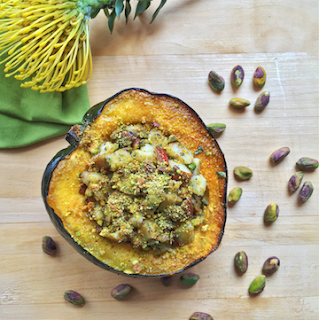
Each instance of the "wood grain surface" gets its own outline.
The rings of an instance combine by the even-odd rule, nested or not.
[[[168,93],[181,99],[197,111],[205,123],[222,122],[228,127],[217,140],[226,157],[229,173],[228,191],[239,185],[244,191],[239,203],[228,207],[226,228],[221,247],[204,261],[190,270],[200,275],[200,280],[192,288],[184,289],[176,276],[169,287],[164,287],[158,279],[134,279],[115,275],[99,268],[82,257],[60,236],[51,223],[43,205],[40,187],[44,168],[57,151],[67,146],[67,141],[60,137],[23,148],[0,150],[0,319],[8,320],[29,319],[60,319],[179,320],[188,319],[194,311],[208,312],[215,320],[234,319],[238,320],[257,319],[319,319],[319,170],[305,173],[304,181],[311,181],[315,189],[309,201],[301,205],[297,202],[297,193],[289,195],[286,183],[296,170],[295,163],[303,155],[319,159],[318,128],[319,75],[318,38],[318,1],[205,0],[169,0],[153,24],[149,25],[153,9],[126,25],[124,19],[115,22],[113,34],[109,34],[106,20],[101,13],[91,24],[91,40],[94,70],[88,87],[91,106],[126,88],[139,87],[155,92]],[[258,297],[249,297],[248,290],[251,281],[260,274],[264,260],[273,255],[280,257],[281,266],[277,273],[267,278],[265,290]],[[252,76],[257,66],[263,66],[268,74],[265,89],[271,92],[269,106],[261,113],[254,112],[253,106],[259,94],[252,86]],[[207,76],[211,69],[219,73],[227,80],[225,90],[220,94],[215,94],[208,85]],[[111,289],[121,283],[130,283],[135,289],[126,301],[117,301],[110,296]],[[229,78],[231,69],[239,63],[245,70],[245,82],[236,92],[232,89]],[[246,251],[249,259],[248,271],[241,277],[234,271],[234,255],[241,250]],[[263,224],[263,214],[267,204],[277,202],[280,209],[278,220],[268,227]],[[43,235],[50,235],[59,244],[57,257],[46,256],[40,247]],[[86,298],[86,305],[79,308],[64,301],[63,292],[70,289],[78,291]],[[237,164],[250,167],[255,175],[248,181],[239,182],[234,179],[232,171]],[[286,145],[292,150],[282,162],[275,166],[270,164],[269,157],[272,152]],[[242,112],[231,110],[227,103],[235,96],[250,100],[252,104]]]

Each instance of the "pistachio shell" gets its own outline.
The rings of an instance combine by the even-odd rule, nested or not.
[[[86,304],[85,303],[85,299],[78,293],[72,290],[69,290],[64,293],[64,299],[69,302],[75,305],[79,305],[78,306]]]
[[[314,188],[311,182],[309,181],[305,181],[303,185],[301,189],[300,188],[299,196],[299,200],[303,203],[307,201],[311,196],[313,192]]]
[[[223,77],[219,76],[215,71],[210,71],[208,77],[208,79],[209,83],[213,90],[217,91],[215,92],[220,92],[224,89],[225,85],[225,81],[224,81]]]
[[[248,258],[245,252],[243,251],[239,251],[235,256],[235,260],[234,258],[236,268],[239,272],[244,273],[247,271],[248,267]]]
[[[275,203],[270,203],[265,210],[264,215],[264,220],[266,223],[270,223],[275,221],[278,217],[279,213],[279,208],[277,204]]]
[[[301,157],[296,163],[297,168],[300,170],[305,170],[314,169],[318,168],[319,165],[318,160],[309,158],[310,157]]]
[[[243,69],[239,64],[232,69],[231,76],[231,81],[234,86],[238,88],[242,83],[244,79],[244,71]]]
[[[263,87],[266,81],[266,73],[263,67],[257,67],[257,69],[255,71],[253,79],[253,82],[256,87],[261,88]]]
[[[111,291],[111,296],[116,299],[123,299],[130,293],[132,289],[130,285],[128,284],[120,284]]]
[[[199,275],[192,273],[185,273],[187,274],[183,274],[180,278],[181,281],[183,285],[187,286],[191,286],[195,284],[199,279],[200,278]]]
[[[191,320],[213,320],[212,316],[206,313],[200,312],[196,312],[188,319]]]
[[[268,91],[264,91],[266,92],[261,93],[257,99],[254,107],[256,111],[262,111],[268,104],[270,100],[270,92]]]
[[[288,188],[290,192],[295,192],[299,187],[303,178],[303,173],[300,171],[298,171],[292,176],[288,182]]]
[[[252,177],[253,176],[253,172],[247,167],[243,166],[239,166],[234,168],[234,173],[235,177],[241,180],[246,180]]]
[[[42,239],[42,248],[45,253],[49,255],[55,255],[56,253],[57,248],[55,243],[53,239],[52,238],[48,236],[44,236]]]
[[[168,277],[162,277],[161,280],[162,284],[167,287],[170,285],[172,277],[170,276],[166,276]]]
[[[243,109],[250,105],[250,101],[244,99],[238,98],[232,98],[229,103],[230,106],[235,109]]]
[[[258,294],[262,292],[266,284],[266,279],[265,275],[261,275],[257,277],[252,281],[252,282],[249,288],[249,293],[254,295]]]
[[[271,154],[271,161],[275,164],[279,163],[281,161],[290,153],[290,149],[287,147],[283,147],[275,151]]]
[[[238,187],[234,188],[230,191],[230,192],[228,196],[228,202],[231,203],[236,203],[240,198],[242,194],[242,188]]]
[[[277,257],[273,256],[269,258],[264,262],[264,264],[262,270],[263,273],[269,275],[274,273],[279,269],[280,265],[280,261]]]
[[[222,133],[226,128],[226,125],[222,123],[211,123],[213,124],[208,124],[207,127],[210,132],[210,133],[214,135]]]

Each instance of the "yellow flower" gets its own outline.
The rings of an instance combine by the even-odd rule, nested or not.
[[[6,78],[13,75],[17,80],[26,80],[21,86],[26,87],[43,92],[62,91],[85,84],[89,80],[92,70],[92,59],[89,41],[89,17],[76,0],[3,0],[0,4],[0,56],[7,54],[1,63],[5,63]]]
[[[41,92],[63,91],[87,83],[91,76],[92,70],[92,57],[89,42],[89,21],[90,17],[94,18],[102,8],[109,21],[107,22],[112,33],[115,17],[120,18],[120,14],[124,11],[127,20],[131,10],[130,0],[0,0],[0,57],[3,56],[0,64],[5,63],[5,76],[9,77],[13,75],[16,79],[24,81],[21,87],[30,87]],[[138,0],[136,8],[135,17],[143,12],[150,6],[151,0]],[[153,15],[152,22],[167,1],[162,0]]]

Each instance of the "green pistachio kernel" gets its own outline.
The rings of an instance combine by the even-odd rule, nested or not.
[[[263,291],[266,284],[266,277],[265,275],[261,275],[257,277],[256,277],[252,282],[249,288],[249,293],[253,295],[256,295],[262,292]]]

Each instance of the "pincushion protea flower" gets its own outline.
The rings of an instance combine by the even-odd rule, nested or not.
[[[23,0],[0,0],[0,56],[5,56],[1,63],[5,63],[6,77],[14,76],[18,80],[26,81],[20,87],[30,87],[41,92],[63,91],[87,83],[92,73],[92,59],[89,41],[89,18],[94,18],[101,8],[109,20],[108,24],[112,33],[115,18],[120,17],[121,11],[125,11],[126,21],[131,11],[130,0]],[[136,8],[135,17],[147,9],[152,1],[146,0],[138,0]],[[162,0],[159,6],[153,15],[153,21],[167,0]]]

